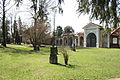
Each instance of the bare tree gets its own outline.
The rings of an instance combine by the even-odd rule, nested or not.
[[[37,44],[37,47],[38,49],[33,49],[35,50],[39,50],[39,45],[40,46],[42,41],[45,40],[50,37],[50,30],[48,25],[43,22],[39,21],[36,22],[37,27],[32,26],[32,27],[29,28],[24,31],[23,37],[27,38],[27,41],[28,39],[33,46],[34,48]],[[36,37],[34,34],[36,31]],[[35,41],[36,39],[36,43],[35,45]],[[35,29],[36,29],[36,30],[35,31]]]
[[[47,10],[48,6],[47,6],[49,2],[46,1],[48,0],[31,0],[32,3],[31,8],[33,11],[34,27],[33,29],[35,30],[33,30],[34,34],[34,38],[33,39],[35,40],[30,40],[35,42],[32,42],[34,49],[34,50],[38,50],[37,37],[37,27],[38,29],[37,24],[38,26],[37,21],[39,19],[43,22],[45,22],[47,19]]]
[[[31,13],[33,13],[32,17],[33,15],[34,25],[34,29],[33,27],[34,31],[34,38],[35,36],[33,44],[35,45],[33,46],[35,51],[36,49],[37,51],[37,30],[36,32],[37,28],[36,30],[37,26],[37,21],[38,19],[45,23],[48,19],[48,13],[49,15],[48,8],[50,8],[50,6],[53,7],[53,6],[57,7],[59,7],[59,11],[62,12],[63,12],[61,6],[61,2],[62,4],[63,0],[30,0],[32,4],[31,3],[31,7],[30,7],[33,12]],[[20,2],[24,0],[15,0],[18,2],[18,6]],[[55,3],[58,3],[58,5],[56,6]]]

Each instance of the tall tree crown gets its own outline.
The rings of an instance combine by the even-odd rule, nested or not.
[[[64,29],[64,33],[74,33],[74,29],[70,26],[66,26]]]
[[[100,20],[100,23],[105,23],[107,27],[109,24],[110,24],[114,26],[115,29],[118,25],[120,21],[120,0],[78,0],[79,6],[78,7],[78,11],[81,15],[81,13],[88,14],[90,13],[90,18],[93,19]]]

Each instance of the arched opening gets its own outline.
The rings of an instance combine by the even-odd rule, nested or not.
[[[62,45],[62,39],[60,39],[60,45]]]
[[[84,40],[82,36],[80,38],[80,46],[83,47],[83,44]]]
[[[72,46],[72,41],[73,43],[72,37],[69,37],[69,44],[67,45]]]
[[[94,33],[90,33],[89,35],[88,33],[87,40],[87,47],[96,47],[96,35]]]
[[[78,46],[78,38],[76,36],[75,41],[75,45]]]
[[[64,44],[66,47],[67,43],[67,38],[65,36],[64,40]]]

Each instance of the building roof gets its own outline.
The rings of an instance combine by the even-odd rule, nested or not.
[[[65,33],[61,36],[78,36],[78,34],[72,33]],[[82,34],[83,34],[83,33],[82,32]]]
[[[73,33],[65,33],[61,36],[73,36],[74,35],[75,36],[77,34]]]
[[[89,27],[94,25],[95,26],[97,27],[95,28],[101,28],[99,29],[103,28],[103,27],[97,24],[91,22],[89,23],[85,26],[84,25],[83,29],[89,28]]]
[[[111,30],[111,34],[115,34],[120,35],[120,26],[118,27],[112,31]]]
[[[84,32],[80,32],[76,34],[78,35],[81,36],[79,35],[84,35]]]

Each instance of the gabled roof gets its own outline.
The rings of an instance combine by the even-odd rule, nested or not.
[[[112,31],[111,34],[117,33],[117,31],[120,36],[120,27],[118,27]]]
[[[86,29],[90,27],[91,26],[96,26],[96,28],[103,28],[103,27],[97,24],[90,22],[90,23],[83,27],[83,29]]]

